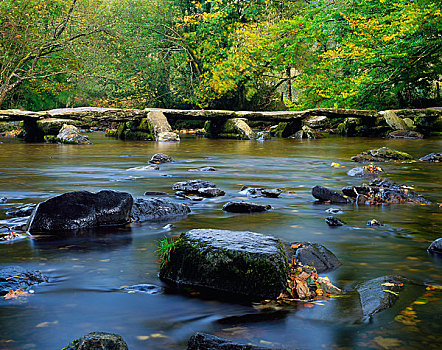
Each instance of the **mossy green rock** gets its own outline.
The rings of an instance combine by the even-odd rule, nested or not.
[[[287,271],[287,260],[282,242],[275,237],[252,232],[209,229],[195,229],[181,235],[174,245],[167,262],[163,264],[160,270],[160,279],[179,288],[191,288],[223,297],[238,297],[242,299],[252,300],[273,299],[286,289]]]
[[[73,341],[67,346],[62,349],[63,350],[122,350],[128,350],[128,346],[121,336],[116,334],[111,333],[99,332],[92,332],[85,335],[80,338]]]
[[[370,161],[373,162],[381,162],[393,160],[408,160],[413,159],[411,155],[405,152],[402,152],[385,147],[380,147],[382,148],[368,150],[351,158],[351,160],[358,162]]]

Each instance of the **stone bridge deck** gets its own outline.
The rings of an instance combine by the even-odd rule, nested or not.
[[[287,122],[295,120],[303,119],[309,116],[326,116],[330,118],[348,117],[367,118],[378,117],[379,113],[373,110],[335,109],[328,108],[324,109],[313,109],[302,111],[274,111],[270,112],[252,111],[205,110],[152,109],[123,109],[109,108],[87,107],[73,108],[59,109],[37,112],[17,110],[0,110],[0,121],[38,120],[48,118],[70,119],[88,122],[94,121],[113,122],[124,122],[146,117],[149,112],[154,111],[158,111],[163,112],[167,119],[174,120],[224,120],[234,118],[245,118],[252,121],[260,121]]]

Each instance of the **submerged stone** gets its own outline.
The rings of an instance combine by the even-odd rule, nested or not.
[[[85,335],[80,338],[73,341],[67,346],[61,350],[128,350],[128,346],[121,336],[117,334],[102,332],[92,332]]]
[[[359,294],[363,313],[364,316],[369,318],[373,315],[379,312],[389,308],[396,302],[399,297],[399,293],[404,286],[405,283],[408,282],[405,278],[397,276],[384,276],[361,283],[357,285],[356,290]]]
[[[222,296],[238,297],[250,300],[273,299],[277,297],[285,290],[287,279],[287,260],[283,245],[280,240],[274,237],[254,232],[220,230],[210,229],[195,229],[181,235],[179,239],[173,244],[169,258],[162,266],[160,270],[160,279],[181,288],[192,288]]]
[[[30,286],[38,284],[43,283],[48,281],[48,278],[39,271],[28,270],[23,268],[19,266],[8,266],[0,269],[0,296],[6,295],[9,291],[21,289],[21,290],[26,291]]]
[[[24,217],[28,216],[32,214],[36,207],[36,204],[26,204],[21,206],[20,206],[7,211],[6,214],[7,215],[15,217]]]
[[[136,284],[138,285],[133,285],[125,288],[123,289],[132,292],[138,292],[153,295],[162,293],[163,289],[160,287],[155,285],[147,284]]]
[[[113,225],[122,225],[129,222],[133,199],[129,193],[109,190],[104,190],[96,193],[92,193],[87,191],[75,191],[56,196],[38,204],[35,210],[29,220],[27,230],[31,233],[37,233],[50,232],[88,228]]]
[[[223,338],[208,334],[204,333],[197,332],[188,340],[187,350],[278,350],[274,348],[269,348],[263,347],[247,344],[243,344]]]
[[[173,202],[167,199],[161,198],[135,198],[133,203],[131,215],[132,219],[136,222],[151,221],[159,221],[173,219],[187,215],[190,211],[189,207],[183,204]]]
[[[388,136],[391,138],[395,138],[414,139],[419,139],[423,138],[423,135],[420,133],[415,131],[405,130],[397,130],[389,133]]]

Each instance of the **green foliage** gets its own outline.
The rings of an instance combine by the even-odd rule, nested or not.
[[[158,247],[156,251],[159,258],[161,268],[162,267],[167,264],[170,259],[170,255],[173,250],[175,246],[176,242],[173,238],[169,238],[165,236],[165,237],[157,242],[158,243]]]
[[[430,98],[437,99],[435,85],[442,73],[440,54],[442,47],[442,38],[441,11],[436,1],[428,0],[413,1],[377,0],[358,0],[335,2],[321,0],[306,6],[302,14],[279,24],[279,31],[292,33],[292,38],[284,38],[287,47],[280,53],[283,60],[295,67],[299,67],[299,56],[293,55],[297,50],[303,52],[301,57],[306,62],[296,80],[296,86],[299,90],[299,108],[317,107],[342,107],[381,108],[403,106],[419,106]]]

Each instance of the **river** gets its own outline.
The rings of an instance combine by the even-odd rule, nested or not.
[[[349,290],[358,282],[389,274],[401,275],[419,283],[442,284],[442,262],[428,255],[426,249],[430,242],[441,236],[442,217],[439,206],[402,205],[376,206],[332,205],[344,211],[339,217],[347,226],[331,228],[325,223],[327,204],[314,204],[310,189],[317,184],[336,189],[349,185],[363,183],[362,179],[349,177],[346,172],[356,165],[349,158],[363,150],[385,146],[408,152],[417,158],[442,149],[442,139],[402,140],[333,137],[317,140],[278,139],[267,141],[216,140],[188,137],[177,143],[122,141],[106,138],[100,133],[89,134],[92,145],[25,144],[15,139],[2,139],[0,146],[0,197],[8,197],[7,203],[0,204],[0,219],[7,219],[6,209],[22,203],[37,203],[52,196],[69,191],[111,189],[130,192],[133,196],[143,196],[145,191],[162,191],[172,193],[173,182],[194,179],[212,180],[227,196],[188,203],[193,212],[186,218],[172,223],[143,223],[124,228],[111,228],[97,232],[94,236],[56,240],[46,237],[0,245],[0,267],[15,264],[42,271],[50,277],[50,283],[34,286],[35,294],[22,299],[0,302],[0,349],[60,349],[76,338],[91,331],[104,331],[119,333],[132,349],[185,349],[188,339],[196,330],[258,345],[291,349],[398,349],[440,349],[442,303],[437,293],[422,301],[421,287],[412,287],[393,307],[374,316],[371,322],[362,322],[355,299],[337,298],[314,305],[294,307],[283,312],[265,314],[248,305],[192,297],[170,292],[157,294],[129,293],[121,287],[142,283],[163,286],[157,275],[156,242],[165,236],[176,237],[182,232],[196,228],[210,228],[253,231],[274,235],[288,241],[307,241],[321,243],[330,249],[343,263],[341,268],[326,274],[337,287]],[[416,187],[416,191],[434,202],[442,202],[441,165],[415,162],[379,164],[393,181]],[[252,201],[272,205],[272,211],[251,215],[225,213],[221,209],[223,204],[232,199],[247,199],[238,192],[243,185],[287,190],[278,198],[259,198]],[[126,169],[144,165],[157,151],[172,156],[177,162],[160,165],[160,171],[139,172]],[[411,321],[403,323],[394,319],[412,306]],[[204,166],[216,167],[216,172],[192,172],[188,170]],[[386,225],[380,227],[367,227],[366,222],[374,217]],[[339,168],[330,167],[331,162],[342,164]]]

